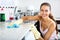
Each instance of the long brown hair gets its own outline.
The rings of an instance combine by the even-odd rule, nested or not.
[[[56,33],[58,34],[57,24],[56,21],[51,13],[50,12],[49,16],[56,24]]]
[[[57,25],[56,21],[51,13],[49,14],[49,18],[51,18],[56,24],[56,30],[57,32],[55,33],[58,33]],[[45,5],[49,7],[49,8],[51,12],[51,5],[49,3],[45,2],[46,3],[42,3],[40,7],[40,10],[42,6]]]

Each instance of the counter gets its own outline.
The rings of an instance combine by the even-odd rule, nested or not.
[[[26,40],[35,40],[33,33],[30,31],[30,23],[25,23],[24,25],[24,23],[19,26],[19,28],[7,28],[7,27],[9,23],[10,22],[0,22],[0,40],[22,40],[24,38]],[[58,34],[58,39],[60,39],[60,31]],[[59,26],[60,26],[60,25],[59,24]]]
[[[28,25],[27,24],[22,24],[19,26],[19,28],[7,28],[8,25],[9,23],[8,22],[0,22],[0,40],[22,40],[23,38],[25,36],[25,37],[29,35],[27,35],[30,32],[30,29],[29,26],[31,26],[29,24]],[[26,35],[26,36],[25,35]]]

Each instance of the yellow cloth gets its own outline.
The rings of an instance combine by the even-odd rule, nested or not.
[[[15,22],[13,23],[15,24],[19,24],[23,23],[23,19],[20,19]]]
[[[19,20],[11,22],[9,25],[10,26],[12,26],[14,24],[18,24],[18,25],[22,23],[23,23],[23,19],[19,19]]]
[[[41,37],[40,34],[34,25],[33,23],[31,26],[31,30],[33,33],[36,39],[39,39]]]

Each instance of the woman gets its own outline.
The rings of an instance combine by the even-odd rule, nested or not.
[[[56,27],[56,23],[52,15],[51,14],[51,7],[49,3],[42,3],[40,7],[40,13],[38,15],[34,16],[25,16],[21,18],[21,19],[14,23],[17,23],[18,21],[18,24],[21,23],[26,20],[37,20],[37,23],[34,25],[38,28],[37,29],[42,35],[42,39],[43,40],[53,40],[57,39],[57,34]],[[37,39],[40,40],[41,38],[41,37],[39,38]],[[20,21],[20,22],[19,23],[19,21]],[[36,25],[37,25],[38,26],[36,26]],[[38,37],[38,36],[37,35],[37,37]]]

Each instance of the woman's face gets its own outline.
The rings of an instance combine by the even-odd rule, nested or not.
[[[40,10],[40,14],[42,17],[43,18],[49,17],[50,11],[50,10],[49,6],[45,5],[43,5]]]

